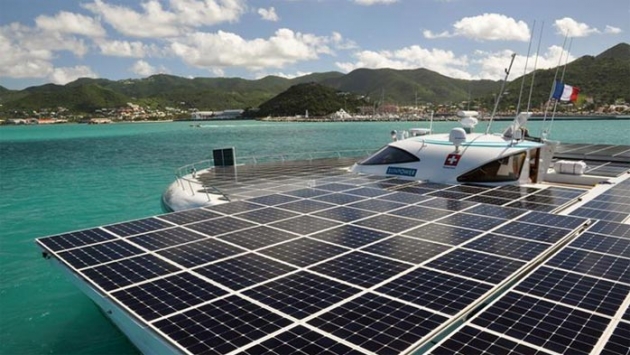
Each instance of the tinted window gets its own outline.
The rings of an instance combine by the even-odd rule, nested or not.
[[[495,182],[514,181],[518,180],[527,154],[523,152],[517,154],[499,159],[488,163],[480,167],[462,175],[457,178],[458,182]]]
[[[389,146],[386,146],[372,156],[368,158],[360,163],[362,165],[377,165],[386,164],[407,163],[412,162],[419,161],[419,158],[410,153],[403,150],[402,149]]]

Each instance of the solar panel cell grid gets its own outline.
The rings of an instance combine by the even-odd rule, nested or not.
[[[220,217],[212,220],[185,225],[189,228],[204,234],[208,236],[215,236],[234,231],[251,227],[256,225],[253,223],[249,222],[239,219],[231,217]]]
[[[89,279],[104,290],[109,291],[119,288],[137,283],[154,278],[167,275],[182,270],[177,267],[153,255],[145,254],[111,263],[97,266],[80,271]]]
[[[272,227],[302,235],[307,235],[337,226],[341,223],[312,216],[305,215],[269,224]]]
[[[534,241],[529,241],[521,239],[506,237],[490,233],[466,243],[463,247],[467,248],[482,251],[492,252],[494,254],[517,259],[524,261],[529,261],[535,258],[549,248],[548,244],[539,243]]]
[[[410,263],[419,264],[442,253],[451,248],[450,246],[430,242],[417,239],[399,236],[395,236],[361,249],[363,251],[385,256],[399,260],[406,261]]]
[[[301,271],[264,284],[248,290],[244,292],[245,295],[254,299],[263,304],[273,308],[285,314],[298,319],[302,319],[331,306],[361,292],[359,288],[352,287],[330,279],[322,277],[303,271]]]
[[[611,281],[622,282],[630,284],[630,263],[627,258],[623,258],[592,252],[572,248],[569,247],[562,250],[547,262],[547,266],[553,266],[570,271],[574,271],[597,277],[601,277]]]
[[[368,293],[350,301],[308,322],[307,323],[332,334],[347,341],[379,354],[385,354],[400,353],[411,347],[415,342],[447,319],[445,317],[396,301]]]
[[[392,234],[377,231],[352,225],[344,225],[337,228],[318,233],[311,236],[313,238],[351,248],[359,248],[363,246],[388,237]]]
[[[113,297],[141,317],[149,321],[156,319],[204,302],[210,301],[228,293],[224,290],[188,273],[180,273],[165,278],[117,291],[112,294]]]
[[[245,252],[244,249],[228,244],[216,239],[208,239],[186,244],[162,250],[156,253],[186,268],[190,268]]]
[[[239,290],[260,283],[296,270],[296,268],[280,262],[272,260],[260,255],[250,253],[221,261],[197,268],[193,269],[193,271],[233,290]]]
[[[195,209],[178,212],[162,215],[158,218],[180,225],[209,219],[214,218],[221,216],[221,214],[207,210],[199,208],[200,209]]]
[[[491,289],[492,285],[469,279],[422,268],[418,268],[376,289],[376,293],[380,293],[446,314],[450,315],[454,315],[468,306],[474,301],[478,299]]]
[[[524,262],[501,257],[467,250],[457,249],[428,263],[426,267],[438,270],[442,270],[454,274],[494,284],[499,283],[522,266]]]
[[[313,271],[336,279],[344,281],[357,286],[368,288],[386,280],[411,267],[411,265],[396,261],[360,252],[352,252],[309,268]]]
[[[453,245],[459,245],[477,236],[483,232],[479,231],[466,229],[435,223],[430,223],[402,233],[406,236]]]
[[[346,223],[366,218],[372,216],[377,213],[375,212],[354,208],[349,207],[341,206],[313,214],[313,215],[324,218],[330,219],[341,222],[346,222]]]
[[[207,236],[186,229],[179,227],[167,229],[140,235],[128,238],[127,240],[144,248],[151,251],[174,246],[180,244],[202,239],[207,238]]]
[[[258,251],[261,253],[279,260],[301,267],[305,267],[330,258],[348,251],[348,249],[338,246],[307,238],[302,238],[294,240],[264,249]]]
[[[501,338],[496,335],[486,332],[470,326],[466,326],[435,348],[430,351],[430,354],[440,355],[445,354],[513,354],[526,355],[549,354],[529,346],[505,338]]]
[[[606,254],[626,257],[630,257],[630,239],[625,239],[613,237],[603,237],[597,234],[587,232],[582,234],[574,241],[569,245],[572,247],[582,249],[595,251]]]
[[[130,256],[142,254],[142,250],[122,240],[114,240],[114,241],[87,246],[62,252],[57,254],[76,269],[92,266],[115,260],[122,259]]]
[[[99,228],[95,228],[87,230],[68,233],[63,234],[39,239],[39,242],[48,248],[53,251],[58,251],[102,242],[108,240],[116,239],[115,236]]]
[[[270,207],[268,208],[260,209],[242,213],[238,215],[238,218],[247,220],[252,222],[261,224],[265,224],[289,218],[298,216],[300,214],[293,212],[284,210],[284,209]]]
[[[521,295],[510,292],[472,320],[472,323],[496,332],[558,353],[589,354],[608,325],[609,319],[583,311],[525,295]],[[589,329],[583,333],[582,329]]]
[[[119,236],[124,237],[161,229],[174,226],[173,224],[166,222],[156,218],[147,218],[144,219],[105,226],[104,228],[114,233]]]
[[[394,216],[390,215],[376,215],[376,216],[361,220],[354,223],[354,224],[365,227],[392,233],[398,233],[410,229],[419,225],[422,221],[415,220],[403,217]]]
[[[516,286],[514,290],[561,303],[570,306],[610,316],[614,316],[630,291],[630,286],[620,284],[583,275],[571,273],[561,270],[544,267],[537,270]]]
[[[260,354],[279,355],[294,354],[298,355],[305,354],[314,354],[331,355],[335,354],[344,355],[346,354],[351,355],[365,354],[346,345],[345,345],[303,326],[296,326],[272,338],[250,348],[238,354],[245,354],[256,355]]]
[[[277,314],[237,296],[231,296],[156,322],[154,326],[192,353],[217,354],[224,354],[237,349],[291,324],[290,320],[284,318]]]

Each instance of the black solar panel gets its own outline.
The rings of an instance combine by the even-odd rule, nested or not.
[[[40,239],[39,244],[84,280],[127,310],[139,325],[157,330],[154,334],[186,353],[396,353],[413,351],[419,346],[436,354],[446,351],[505,353],[559,352],[564,354],[591,348],[605,336],[611,336],[604,348],[613,353],[623,341],[630,315],[621,311],[630,292],[629,226],[596,220],[590,227],[587,219],[476,202],[511,195],[508,205],[541,205],[539,211],[551,210],[582,193],[580,189],[509,187],[492,188],[458,185],[422,184],[399,179],[322,173],[315,178],[297,171],[290,181],[278,180],[270,169],[264,179],[248,186],[252,199]],[[620,204],[618,194],[598,201],[598,206]],[[442,333],[464,323],[453,334]],[[434,350],[428,348],[442,339]]]
[[[161,220],[156,218],[147,218],[144,219],[105,226],[104,228],[114,233],[119,236],[123,237],[157,230],[173,226],[173,224]]]
[[[445,317],[388,298],[367,293],[325,313],[307,323],[326,331],[342,339],[361,347],[381,354],[400,353],[412,347],[416,340],[421,338],[445,321]]]

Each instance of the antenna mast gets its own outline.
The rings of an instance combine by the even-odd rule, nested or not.
[[[516,55],[514,52],[511,56],[510,66],[504,70],[506,74],[501,87],[499,94],[496,99],[494,107],[492,112],[491,117],[486,130],[485,134],[489,134],[490,128],[495,115],[499,105],[500,99],[503,94],[508,77]]]

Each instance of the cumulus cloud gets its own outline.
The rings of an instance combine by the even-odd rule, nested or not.
[[[377,4],[389,4],[397,2],[399,0],[354,0],[355,3],[360,5],[369,6]]]
[[[604,31],[605,33],[610,34],[618,34],[622,32],[623,31],[619,28],[607,25]]]
[[[215,33],[205,33],[199,32],[191,34],[175,41],[171,45],[172,52],[188,64],[196,67],[207,68],[244,67],[252,70],[261,70],[265,68],[280,68],[288,64],[295,63],[300,61],[316,59],[319,54],[330,54],[331,50],[328,46],[330,38],[295,32],[289,29],[278,29],[270,39],[259,38],[250,40],[245,39],[236,34],[222,31]]]
[[[575,57],[570,55],[567,51],[556,45],[550,47],[536,58],[535,55],[528,57],[517,54],[515,58],[509,80],[521,76],[523,72],[528,73],[536,69],[547,69],[556,67],[575,60]],[[476,79],[481,79],[496,80],[503,79],[505,75],[505,70],[509,65],[511,56],[514,51],[505,50],[501,51],[493,52],[476,51],[474,57],[475,57],[471,62],[479,67],[478,72],[474,77]],[[525,72],[525,65],[526,61],[528,66]],[[536,66],[534,69],[534,62]]]
[[[580,23],[571,18],[565,17],[566,18],[559,19],[555,21],[553,26],[556,28],[557,33],[564,36],[567,35],[570,37],[584,37],[588,36],[592,34],[601,33],[597,28],[593,28],[584,23]]]
[[[129,70],[134,73],[141,76],[146,77],[154,74],[158,72],[158,70],[153,66],[152,66],[147,62],[143,60],[139,60],[134,63],[134,64]]]
[[[54,68],[51,72],[48,77],[50,81],[56,84],[63,85],[83,77],[98,78],[97,74],[92,71],[89,67],[85,66],[77,66],[73,67],[66,67]]]
[[[81,5],[86,9],[101,17],[107,23],[124,35],[136,37],[154,37],[165,38],[177,36],[186,32],[191,28],[208,25],[214,25],[225,22],[233,22],[239,19],[246,9],[245,0],[169,0],[169,8],[163,8],[161,2],[157,0],[150,0],[141,4],[142,11],[137,11],[125,6],[108,4],[101,0],[95,0],[94,2]]]
[[[106,41],[99,41],[97,44],[100,49],[102,54],[111,56],[141,58],[152,55],[158,54],[160,51],[158,47],[154,45],[148,45],[138,41],[129,42],[131,41],[108,40]]]
[[[423,31],[424,38],[431,39],[449,37],[463,37],[480,41],[495,41],[504,40],[529,41],[530,35],[529,27],[525,22],[516,20],[501,14],[486,13],[478,16],[462,18],[462,19],[453,24],[453,29],[452,33],[446,31],[436,34],[428,30]]]
[[[464,71],[468,64],[468,59],[466,56],[458,57],[452,52],[438,49],[426,49],[416,45],[392,51],[371,51],[367,50],[356,52],[354,55],[356,62],[337,62],[336,65],[343,71],[348,72],[360,68],[370,68],[374,69],[378,68],[411,69],[424,68],[435,71],[448,76],[460,78],[470,78],[470,75]]]
[[[276,76],[288,79],[291,79],[303,76],[312,74],[312,72],[303,72],[299,71],[297,72],[292,74],[288,73],[280,72],[267,73],[263,72],[256,73],[255,78],[259,79],[263,78],[267,76]]]
[[[53,17],[41,15],[35,19],[36,26],[46,32],[51,32],[82,35],[90,37],[102,37],[106,35],[106,31],[101,25],[99,21],[91,17],[63,11]]]
[[[264,20],[275,22],[277,22],[279,19],[274,7],[270,7],[269,9],[259,8],[257,12],[261,17]]]

